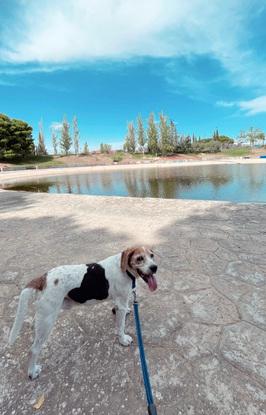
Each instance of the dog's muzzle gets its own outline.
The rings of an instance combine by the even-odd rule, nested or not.
[[[157,270],[157,266],[155,265],[154,265],[150,267],[150,271],[152,271],[148,274],[143,273],[142,271],[138,269],[138,273],[148,286],[150,290],[151,291],[155,291],[157,288],[157,282],[156,278],[154,274],[155,274]]]

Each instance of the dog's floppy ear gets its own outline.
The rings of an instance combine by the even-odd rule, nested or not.
[[[129,264],[129,257],[132,255],[136,248],[128,248],[122,252],[121,259],[121,268],[123,272],[126,272],[126,270]]]

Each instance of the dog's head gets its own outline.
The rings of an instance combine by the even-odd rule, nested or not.
[[[157,270],[157,266],[154,259],[154,254],[152,250],[146,247],[132,247],[134,248],[129,248],[122,252],[121,259],[121,268],[123,272],[129,271],[133,271],[133,272],[136,277],[140,277],[146,282],[148,286],[151,291],[155,291],[157,287],[157,282],[154,274],[155,274]]]

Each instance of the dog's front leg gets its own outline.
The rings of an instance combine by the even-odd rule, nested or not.
[[[128,346],[133,340],[130,335],[125,334],[125,323],[127,311],[127,307],[118,307],[117,311],[116,312],[116,317],[117,333],[119,340],[120,344],[121,344],[124,346]]]

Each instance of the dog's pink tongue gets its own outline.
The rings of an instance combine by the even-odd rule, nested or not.
[[[157,283],[156,279],[154,275],[150,275],[148,279],[148,284],[149,288],[151,291],[155,291],[157,288]]]

